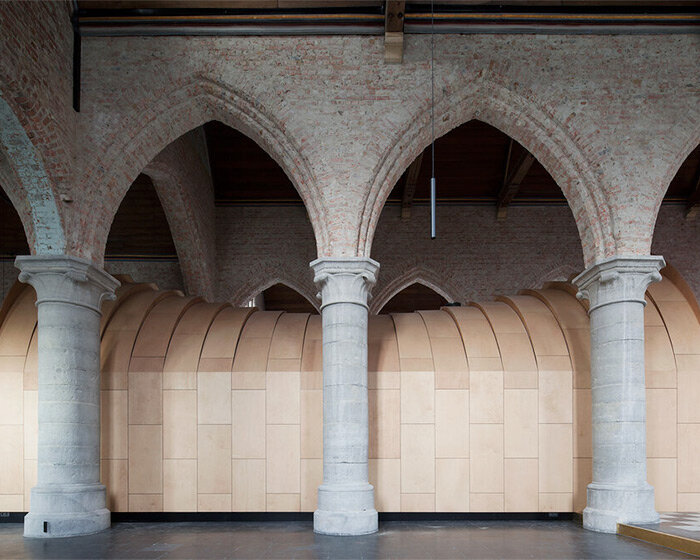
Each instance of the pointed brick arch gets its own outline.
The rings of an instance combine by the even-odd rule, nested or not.
[[[312,294],[300,284],[287,278],[277,277],[264,280],[253,287],[247,286],[238,291],[231,300],[236,305],[241,306],[245,306],[262,292],[274,285],[280,284],[296,292],[305,299],[320,313],[320,302],[313,292]]]
[[[80,243],[82,252],[97,260],[101,260],[110,223],[119,203],[134,179],[164,148],[186,133],[212,120],[217,120],[242,132],[259,144],[284,170],[304,201],[318,244],[322,244],[326,234],[320,215],[316,182],[310,167],[298,148],[274,117],[254,99],[228,86],[203,77],[198,77],[185,86],[165,93],[142,110],[134,106],[122,119],[123,125],[110,133],[104,141],[107,145],[103,155],[98,154],[85,171],[82,181],[86,186],[98,184],[103,193],[104,206],[83,226],[81,240],[71,239],[72,244]]]
[[[583,153],[568,131],[533,100],[479,76],[463,75],[459,86],[436,84],[436,91],[443,91],[442,95],[435,103],[435,136],[440,137],[456,127],[473,119],[477,119],[497,128],[517,141],[533,154],[558,184],[567,199],[575,218],[587,264],[615,253],[614,222],[604,192]],[[371,191],[366,201],[358,243],[358,254],[369,254],[376,226],[386,199],[403,172],[418,155],[431,143],[430,105],[428,101],[404,130],[397,135],[397,139],[381,159],[376,171]]]
[[[417,283],[429,288],[444,298],[450,303],[455,301],[456,289],[437,274],[427,268],[421,267],[414,267],[395,278],[385,285],[378,291],[372,295],[369,308],[370,313],[374,314],[378,314],[389,301],[400,292],[410,286]]]

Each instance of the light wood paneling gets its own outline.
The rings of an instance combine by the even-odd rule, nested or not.
[[[264,459],[266,451],[265,439],[266,435],[265,426],[265,391],[233,391],[232,405],[233,409],[233,458],[249,459],[256,458]]]
[[[495,302],[437,311],[369,317],[370,482],[375,485],[376,507],[384,511],[579,511],[585,506],[586,486],[591,480],[591,422],[588,325],[585,310],[565,283]],[[322,374],[320,317],[232,308],[132,284],[119,292],[129,297],[105,311],[103,349],[111,350],[110,369],[118,374],[106,386],[121,387],[122,364],[127,364],[124,388],[102,390],[102,481],[107,485],[109,505],[115,511],[313,511],[322,477]],[[700,364],[700,336],[683,331],[688,316],[677,309],[690,306],[679,290],[665,285],[654,293],[645,310],[648,402],[648,470],[660,511],[700,509],[698,460]],[[37,412],[35,311],[32,297],[17,304],[30,318],[7,314],[22,333],[7,341],[0,335],[0,348],[15,348],[18,354],[0,354],[0,463],[0,501],[28,509],[30,488],[35,484]],[[7,319],[0,327],[1,334],[9,329]]]
[[[266,457],[266,477],[268,494],[298,494],[300,490],[300,431],[298,425],[268,425],[266,433],[267,440]]]
[[[200,425],[198,429],[197,478],[197,493],[202,494],[231,494],[232,490],[231,451],[232,438],[230,425]]]
[[[196,459],[197,455],[197,392],[188,390],[163,390],[163,458],[168,459],[182,459],[187,458]]]
[[[399,457],[395,459],[369,459],[369,480],[375,489],[375,506],[377,511],[394,512],[401,511],[401,461]]]
[[[266,463],[265,459],[235,459],[233,462],[233,485],[234,489],[233,502],[233,507],[234,511],[265,511],[266,505],[266,492],[265,475]]]
[[[401,429],[401,494],[435,493],[435,433],[433,424],[402,424]]]
[[[440,390],[435,392],[436,414],[435,426],[436,440],[436,458],[467,458],[469,454],[469,390]]]
[[[469,460],[456,458],[438,458],[436,461],[436,481],[435,504],[435,511],[446,512],[464,512],[469,511]]]
[[[505,490],[504,501],[504,510],[507,512],[529,512],[538,511],[538,460],[535,458],[506,458],[504,465],[504,486]]]
[[[401,408],[401,395],[399,390],[369,390],[369,458],[400,458],[401,418],[400,414]]]
[[[186,310],[174,331],[169,345],[163,370],[163,388],[173,390],[192,390],[197,389],[196,374],[205,337],[216,315],[228,306],[227,305],[203,303],[197,303]]]
[[[163,461],[163,507],[165,511],[172,512],[184,512],[197,510],[197,459],[167,459]]]
[[[538,435],[537,390],[531,389],[509,389],[504,391],[504,456],[512,458],[534,458],[538,456]]]
[[[502,424],[472,424],[470,431],[470,493],[502,493],[504,489],[504,436]]]

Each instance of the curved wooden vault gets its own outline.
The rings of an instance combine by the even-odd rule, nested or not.
[[[116,301],[105,303],[102,322],[102,474],[112,511],[312,511],[316,506],[316,489],[322,478],[322,398],[321,323],[318,315],[257,311],[203,300],[124,279]],[[370,472],[379,511],[581,511],[591,471],[589,331],[586,310],[570,284],[554,283],[495,301],[429,311],[369,317]],[[648,470],[660,511],[697,511],[700,505],[700,315],[696,301],[681,278],[669,266],[662,282],[649,287],[645,316],[648,411]],[[29,286],[17,285],[7,297],[0,319],[0,511],[28,511],[30,488],[36,483],[37,373],[35,292]]]

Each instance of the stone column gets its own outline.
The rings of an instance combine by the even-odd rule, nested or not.
[[[318,508],[314,514],[314,530],[318,533],[332,535],[360,535],[376,532],[378,528],[378,516],[374,506],[374,490],[368,481],[368,459],[369,435],[368,418],[367,355],[368,295],[376,280],[379,264],[370,259],[357,257],[340,259],[324,258],[315,260],[310,265],[315,273],[314,281],[320,289],[323,337],[323,483],[318,490]]]
[[[21,271],[20,280],[31,284],[37,293],[38,323],[38,483],[31,491],[30,511],[24,520],[24,535],[28,537],[65,537],[94,533],[110,526],[110,513],[106,506],[105,488],[100,482],[100,307],[103,299],[112,298],[119,282],[86,260],[64,255],[50,256],[19,256],[15,264]]]
[[[653,488],[647,482],[646,459],[646,425],[644,322],[645,292],[650,283],[662,279],[659,271],[665,264],[662,257],[613,257],[590,267],[573,281],[579,288],[578,298],[587,298],[590,303],[593,467],[593,479],[587,490],[587,506],[583,512],[584,528],[615,534],[617,522],[655,523],[660,518],[655,510]]]

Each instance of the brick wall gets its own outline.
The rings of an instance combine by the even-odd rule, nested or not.
[[[253,138],[281,164],[305,199],[322,255],[368,254],[384,198],[411,160],[430,142],[429,37],[408,36],[403,65],[384,65],[382,37],[226,37],[91,38],[84,42],[84,102],[80,184],[94,190],[88,205],[73,205],[70,222],[72,251],[100,260],[106,223],[132,180],[164,146],[187,131],[213,118],[231,125]],[[441,134],[471,118],[483,119],[504,131],[532,151],[566,193],[578,223],[587,262],[619,252],[636,254],[648,252],[656,209],[676,169],[700,139],[700,107],[698,103],[696,42],[693,36],[440,36],[436,38],[436,134]]]
[[[126,260],[108,259],[105,263],[105,268],[107,272],[113,275],[129,275],[136,283],[156,283],[161,290],[179,290],[185,293],[185,289],[179,262],[176,260],[171,261],[139,259],[140,260]]]
[[[380,262],[381,268],[378,282],[373,292],[375,297],[392,296],[385,290],[405,278],[432,281],[455,300],[464,302],[476,299],[490,299],[494,293],[516,293],[519,289],[536,286],[544,279],[563,279],[583,268],[581,247],[569,207],[511,207],[506,222],[496,222],[493,207],[455,206],[439,206],[438,239],[429,240],[429,209],[425,206],[415,206],[411,220],[401,222],[399,206],[386,206],[379,224],[371,257]],[[271,283],[281,280],[298,288],[309,298],[316,293],[308,264],[316,255],[311,226],[302,207],[237,207],[217,207],[217,260],[219,264],[218,299],[240,304]]]
[[[13,201],[28,234],[32,250],[47,253],[64,252],[65,238],[61,217],[62,203],[57,202],[59,193],[67,193],[69,198],[79,198],[82,194],[73,180],[73,164],[75,151],[79,149],[76,139],[77,116],[72,107],[73,78],[72,73],[73,35],[70,19],[71,3],[67,1],[45,1],[41,2],[0,2],[0,133],[0,179],[4,189]]]
[[[428,237],[429,213],[426,206],[414,206],[412,219],[404,222],[399,217],[399,206],[386,206],[380,221],[372,255],[381,265],[379,280],[373,292],[374,300],[385,300],[409,278],[419,278],[433,284],[457,301],[488,300],[495,294],[514,293],[523,288],[538,287],[546,280],[566,279],[583,268],[580,244],[570,210],[563,206],[536,207],[511,206],[506,222],[496,222],[492,207],[464,206],[438,206],[438,238],[433,241]],[[308,263],[316,257],[313,234],[303,207],[217,207],[216,212],[218,278],[216,299],[238,305],[271,284],[281,280],[312,299],[316,293]],[[651,253],[661,255],[680,272],[700,300],[700,253],[694,249],[700,240],[700,220],[685,221],[684,206],[666,205],[661,208]],[[110,274],[128,274],[137,282],[154,282],[162,289],[185,289],[178,262],[109,259],[104,265]],[[3,298],[18,276],[12,260],[0,260]]]
[[[374,299],[384,301],[405,284],[420,279],[439,288],[456,301],[489,300],[494,294],[515,293],[522,289],[538,287],[548,280],[564,280],[584,269],[580,240],[570,209],[566,206],[511,206],[506,221],[496,222],[494,208],[486,206],[438,206],[438,236],[436,240],[429,239],[429,210],[427,206],[415,205],[411,220],[401,221],[399,206],[391,205],[385,207],[378,225],[371,256],[381,264],[378,282],[373,291]],[[302,207],[217,207],[217,225],[218,299],[240,304],[270,284],[280,280],[292,285],[309,298],[316,293],[308,263],[316,257],[313,234]],[[670,205],[661,207],[652,253],[662,255],[679,271],[700,299],[700,254],[693,249],[700,240],[700,221],[685,221],[683,207]]]
[[[700,253],[697,248],[700,243],[700,220],[685,220],[685,205],[666,205],[661,207],[655,229],[651,255],[662,255],[669,264],[673,265],[678,270],[695,294],[696,298],[700,301]]]

